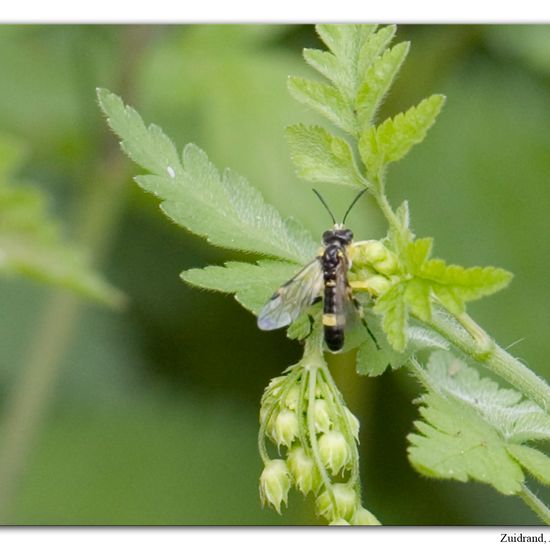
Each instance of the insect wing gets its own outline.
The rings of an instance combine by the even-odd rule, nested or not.
[[[323,287],[323,273],[320,259],[316,258],[299,272],[276,292],[263,308],[258,316],[258,327],[263,330],[274,330],[288,325],[294,321],[306,307],[310,306],[321,294]]]

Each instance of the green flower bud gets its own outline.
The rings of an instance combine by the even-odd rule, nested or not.
[[[328,404],[325,399],[316,399],[313,406],[313,409],[315,421],[315,428],[317,432],[325,432],[329,431],[332,425]]]
[[[302,447],[295,447],[287,453],[287,464],[294,480],[297,488],[305,495],[312,491],[316,490],[320,480],[319,475],[312,458],[308,456]]]
[[[352,434],[356,441],[359,442],[359,433],[360,425],[359,421],[347,407],[344,408],[346,417],[348,423]]]
[[[386,260],[389,254],[388,250],[381,242],[374,240],[364,241],[362,249],[362,259],[367,263],[373,265],[379,262]]]
[[[349,521],[352,517],[356,508],[356,493],[348,484],[342,483],[335,483],[332,487],[334,498],[334,503],[327,491],[323,492],[316,500],[317,512],[328,520],[333,521],[342,519]]]
[[[395,273],[397,269],[398,265],[396,257],[392,254],[388,254],[387,258],[381,261],[378,261],[373,264],[373,267],[380,273],[387,275],[391,275]]]
[[[293,385],[288,392],[286,397],[284,403],[291,411],[297,411],[300,394],[300,385]]]
[[[272,440],[278,445],[282,445],[289,447],[298,435],[299,429],[299,425],[298,418],[295,412],[294,412],[289,409],[284,408],[276,415],[272,423],[270,423]]]
[[[264,393],[262,398],[262,402],[270,397],[276,397],[280,392],[284,382],[286,380],[286,376],[280,376],[272,379],[266,388],[265,387]]]
[[[351,525],[381,525],[377,518],[369,511],[361,506],[355,512],[351,521]]]
[[[280,459],[275,459],[268,462],[265,466],[260,477],[260,497],[264,506],[266,502],[270,504],[280,513],[280,507],[282,502],[287,503],[287,499],[290,486],[290,473],[284,460]]]
[[[339,518],[334,520],[329,523],[330,526],[348,526],[351,524],[345,520],[341,518]]]
[[[351,461],[351,451],[344,435],[338,431],[333,430],[325,433],[320,437],[318,442],[319,452],[322,461],[331,471],[335,475]]]
[[[390,288],[391,284],[388,278],[382,275],[372,275],[365,280],[365,287],[372,296],[378,296],[386,292]]]

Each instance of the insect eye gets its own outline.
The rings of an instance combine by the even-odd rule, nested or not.
[[[329,230],[328,230],[323,233],[322,238],[323,242],[326,243],[332,238],[333,234],[333,232]]]
[[[352,241],[354,236],[353,237],[353,232],[350,230],[349,229],[346,233],[346,237],[350,242]]]

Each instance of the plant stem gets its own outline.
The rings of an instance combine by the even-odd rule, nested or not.
[[[490,338],[486,334],[471,318],[467,317],[467,324],[469,328],[475,329],[473,334],[484,335],[484,338],[476,338],[471,335],[471,331],[467,331],[445,312],[438,308],[434,308],[432,319],[426,323],[464,353],[499,376],[540,406],[547,413],[550,409],[550,386],[518,360],[512,356],[498,345],[494,340],[490,339],[491,345],[487,347],[485,337]]]
[[[531,510],[533,510],[546,525],[550,525],[550,509],[531,491],[530,491],[526,485],[522,485],[522,490],[517,494]]]

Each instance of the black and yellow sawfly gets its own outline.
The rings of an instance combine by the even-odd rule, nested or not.
[[[329,213],[333,222],[333,228],[324,232],[322,236],[322,248],[318,256],[304,267],[292,278],[277,290],[259,313],[257,321],[258,327],[263,330],[274,330],[291,324],[307,308],[320,299],[324,300],[322,320],[326,345],[333,352],[338,352],[343,348],[345,327],[350,314],[361,314],[359,303],[354,299],[347,275],[351,265],[349,250],[353,243],[353,232],[345,227],[345,222],[352,208],[366,190],[363,190],[356,196],[348,208],[341,223],[337,223],[328,205],[317,191],[313,190]]]

